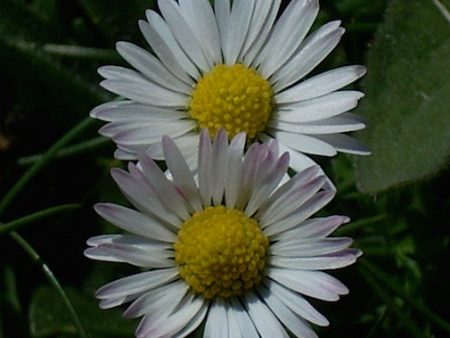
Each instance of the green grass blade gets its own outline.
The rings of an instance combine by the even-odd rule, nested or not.
[[[53,216],[58,214],[67,212],[72,211],[81,207],[81,205],[77,204],[64,204],[66,205],[61,205],[48,208],[20,218],[7,223],[1,224],[0,227],[0,235],[8,232],[15,231],[20,228],[28,224],[39,221],[39,220]]]
[[[16,232],[12,232],[10,235],[24,250],[35,263],[40,266],[44,274],[50,283],[57,291],[61,297],[69,312],[73,320],[76,327],[81,338],[89,338],[90,336],[84,327],[77,312],[76,311],[72,303],[56,277],[51,270],[34,249],[29,243]]]

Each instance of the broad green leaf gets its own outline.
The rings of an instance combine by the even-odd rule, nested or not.
[[[385,22],[378,32],[368,56],[368,74],[363,83],[366,96],[358,110],[367,119],[368,127],[361,135],[362,140],[373,152],[372,156],[356,158],[356,166],[359,188],[365,192],[376,193],[398,185],[422,179],[434,174],[444,167],[450,155],[450,19],[450,0],[394,0],[388,9]]]
[[[30,331],[33,337],[47,337],[57,335],[76,334],[76,329],[67,311],[66,307],[55,290],[50,287],[40,287],[34,291],[31,301],[29,313],[30,327]],[[76,310],[79,314],[83,324],[93,337],[132,337],[136,324],[132,321],[122,318],[119,309],[102,310],[98,307],[98,303],[93,296],[88,296],[72,288],[67,288],[66,290]]]
[[[149,0],[81,0],[81,4],[85,9],[92,21],[103,34],[107,39],[108,37],[110,43],[114,43],[119,40],[134,41],[140,39],[140,33],[138,27],[138,19],[145,19],[145,10],[153,7],[155,1]]]

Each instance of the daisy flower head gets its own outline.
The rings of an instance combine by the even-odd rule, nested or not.
[[[112,282],[100,288],[96,293],[102,308],[109,308],[132,302],[123,314],[128,318],[143,317],[136,331],[136,337],[185,337],[205,321],[204,337],[288,337],[288,331],[301,338],[317,337],[310,325],[328,326],[328,320],[309,303],[308,297],[334,302],[349,291],[347,287],[323,270],[337,269],[354,263],[361,252],[349,247],[353,241],[349,238],[328,237],[337,227],[349,220],[345,216],[311,217],[334,197],[335,191],[326,188],[326,179],[315,165],[299,173],[284,184],[279,184],[288,169],[290,155],[286,152],[279,157],[278,141],[252,144],[243,156],[246,134],[240,132],[230,142],[223,129],[217,133],[213,143],[205,129],[200,136],[197,181],[174,141],[167,136],[162,139],[162,146],[168,168],[173,179],[169,179],[146,153],[138,153],[139,165],[130,163],[128,172],[114,168],[111,175],[135,209],[108,203],[97,204],[94,209],[105,219],[129,233],[97,236],[89,239],[85,255],[91,259],[132,264],[145,270]]]
[[[146,19],[139,22],[140,28],[153,53],[127,42],[117,42],[117,51],[135,69],[113,66],[100,67],[99,73],[106,79],[100,83],[106,89],[126,99],[121,101],[109,102],[93,109],[91,116],[107,122],[100,133],[113,139],[117,145],[116,158],[129,160],[136,159],[136,153],[146,150],[153,159],[164,160],[161,137],[166,134],[173,138],[193,170],[196,164],[198,135],[202,128],[208,128],[212,138],[221,127],[226,130],[230,138],[241,132],[245,132],[249,140],[278,140],[280,148],[290,153],[292,169],[299,171],[315,163],[306,155],[334,156],[338,151],[354,154],[368,154],[367,149],[353,138],[343,133],[359,130],[365,127],[360,117],[350,112],[364,94],[354,90],[340,90],[365,74],[364,66],[346,66],[304,79],[335,48],[344,32],[340,21],[333,21],[308,34],[319,10],[319,0],[292,0],[282,14],[280,8],[281,0],[262,1],[252,0],[216,0],[212,6],[208,0],[158,0],[160,14],[152,10],[146,11]]]

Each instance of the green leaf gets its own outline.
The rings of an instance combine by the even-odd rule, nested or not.
[[[398,185],[409,183],[435,174],[446,165],[450,152],[450,68],[448,64],[450,57],[450,16],[446,10],[450,8],[450,0],[441,1],[433,0],[393,0],[387,12],[386,21],[379,30],[368,56],[368,74],[363,83],[366,97],[358,111],[367,118],[368,129],[361,133],[362,140],[373,152],[372,156],[355,159],[359,188],[365,192],[376,193]],[[439,3],[446,7],[439,8]]]
[[[30,330],[33,337],[46,337],[56,335],[76,334],[76,329],[70,316],[67,312],[66,308],[56,291],[50,287],[39,287],[33,294],[29,312]],[[84,325],[94,337],[132,337],[136,324],[132,321],[122,318],[120,310],[116,309],[105,310],[101,310],[93,296],[88,296],[75,289],[69,288],[65,289],[80,316]]]
[[[150,0],[91,0],[81,0],[81,3],[92,21],[103,34],[107,39],[108,37],[110,43],[114,43],[119,40],[135,41],[141,38],[138,26],[138,19],[145,19],[145,10],[154,7],[154,1]]]

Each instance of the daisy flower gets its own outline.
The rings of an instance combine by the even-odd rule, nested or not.
[[[352,242],[350,238],[327,237],[339,226],[348,221],[348,217],[340,216],[309,218],[333,198],[334,190],[324,189],[326,178],[318,173],[319,169],[316,165],[299,173],[283,185],[278,186],[289,165],[289,154],[278,155],[278,142],[254,143],[243,156],[246,134],[240,133],[229,142],[226,133],[221,129],[212,144],[207,131],[201,133],[200,139],[197,183],[184,158],[173,140],[167,136],[162,139],[162,146],[168,168],[174,180],[170,180],[146,153],[138,153],[139,165],[129,163],[129,172],[113,168],[112,176],[124,194],[136,209],[108,203],[96,204],[95,209],[103,218],[131,234],[106,235],[90,238],[84,255],[97,260],[128,263],[146,270],[112,282],[100,288],[95,295],[101,300],[100,306],[105,309],[132,302],[123,314],[128,318],[143,317],[136,330],[136,337],[185,337],[205,321],[204,337],[288,337],[288,330],[297,337],[306,338],[317,337],[309,323],[327,327],[330,322],[308,302],[307,296],[331,302],[348,293],[347,287],[323,270],[336,269],[353,264],[360,254],[359,250],[349,248]]]
[[[280,0],[263,1],[247,0],[216,0],[213,7],[208,0],[158,0],[160,14],[152,10],[146,12],[146,21],[140,20],[139,26],[153,53],[127,42],[117,42],[117,51],[134,69],[115,66],[100,67],[99,72],[105,79],[100,86],[126,99],[103,104],[93,109],[91,116],[109,123],[99,130],[102,135],[109,137],[117,144],[116,159],[134,160],[138,152],[146,150],[153,159],[164,160],[160,137],[167,134],[174,139],[192,169],[196,166],[198,135],[201,128],[207,128],[213,137],[221,127],[226,130],[230,138],[244,131],[250,141],[278,139],[281,150],[290,152],[292,168],[298,171],[315,164],[307,155],[334,156],[338,151],[353,154],[368,155],[367,149],[351,137],[343,133],[359,130],[365,127],[360,117],[350,112],[364,94],[354,90],[339,90],[366,74],[363,66],[346,66],[304,79],[336,46],[344,32],[340,21],[330,22],[307,36],[319,10],[319,0],[293,0],[279,16]]]

